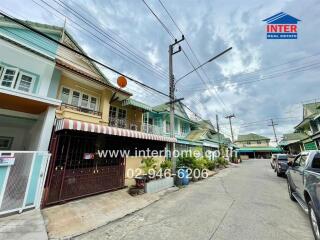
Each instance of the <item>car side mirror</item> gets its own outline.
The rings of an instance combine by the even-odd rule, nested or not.
[[[288,166],[292,167],[294,165],[292,161],[289,161],[288,164]]]

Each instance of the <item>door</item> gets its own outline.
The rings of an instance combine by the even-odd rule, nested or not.
[[[299,194],[300,197],[303,197],[304,182],[303,181],[303,174],[306,163],[307,162],[308,154],[302,154],[297,156],[293,163],[291,174],[296,193]]]

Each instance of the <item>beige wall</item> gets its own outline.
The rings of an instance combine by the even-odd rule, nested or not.
[[[125,185],[130,186],[130,185],[134,185],[135,183],[134,179],[131,177],[141,174],[143,174],[143,170],[139,168],[143,165],[141,163],[142,157],[137,157],[131,156],[126,158],[125,180]],[[164,161],[165,161],[165,157],[164,156],[162,157],[155,157],[153,158],[157,160],[157,168],[160,168],[160,164]]]
[[[269,145],[269,141],[263,140],[261,140],[259,144],[258,141],[242,141],[241,142],[237,141],[235,142],[237,146],[242,147],[268,147]],[[251,143],[249,144],[248,142],[249,142]]]
[[[117,101],[114,102],[110,105],[115,107],[127,110],[127,119],[128,123],[138,123],[142,124],[143,111],[141,109],[130,107],[132,106],[122,106],[121,102]]]

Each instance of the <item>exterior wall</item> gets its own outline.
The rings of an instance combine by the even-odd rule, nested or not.
[[[125,109],[127,112],[127,117],[126,119],[128,123],[135,123],[139,125],[141,125],[143,122],[143,111],[141,109],[135,108],[128,106],[122,106],[121,102],[117,101],[111,104],[111,106],[114,106],[121,109]]]
[[[133,174],[134,172],[134,175],[137,175],[140,171],[139,171],[142,165],[141,163],[142,157],[129,156],[126,160],[125,179],[125,185],[129,186],[135,184],[135,180],[131,177]],[[157,168],[160,168],[160,164],[164,161],[165,161],[165,157],[163,156],[161,157],[155,157],[153,158],[157,160]],[[143,173],[142,170],[141,171],[141,173]]]
[[[65,87],[87,93],[97,97],[99,106],[98,111],[102,113],[102,116],[99,116],[70,109],[66,108],[62,108],[57,110],[57,116],[60,117],[76,120],[99,124],[108,124],[109,110],[110,105],[109,103],[112,94],[110,90],[105,89],[105,90],[100,89],[89,86],[72,79],[64,75],[62,75],[56,98],[61,99],[61,91],[63,87]]]
[[[55,65],[56,64],[52,61],[44,58],[36,54],[24,49],[18,47],[12,44],[0,39],[0,47],[1,53],[0,60],[0,64],[5,66],[18,68],[21,71],[31,74],[35,76],[35,81],[33,89],[32,88],[32,93],[36,94],[40,96],[46,97],[48,96],[49,88]]]
[[[269,145],[269,139],[268,141],[264,140],[261,140],[259,144],[258,141],[240,141],[242,142],[236,141],[236,145],[240,147],[268,147]],[[247,143],[250,142],[250,144]]]

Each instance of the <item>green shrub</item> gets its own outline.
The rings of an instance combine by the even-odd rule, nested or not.
[[[191,168],[193,169],[195,164],[196,158],[193,156],[189,156],[190,155],[186,156],[180,156],[178,159],[177,163],[177,167],[186,167]]]
[[[141,169],[145,172],[144,173],[148,174],[151,169],[152,169],[156,170],[157,164],[156,166],[157,161],[152,157],[148,157],[146,158],[145,158],[141,160],[142,165]]]
[[[160,164],[161,169],[164,170],[168,169],[172,169],[172,161],[168,160],[166,160]]]
[[[212,160],[208,160],[207,163],[206,168],[207,168],[212,171],[213,170],[216,168],[216,161]]]

